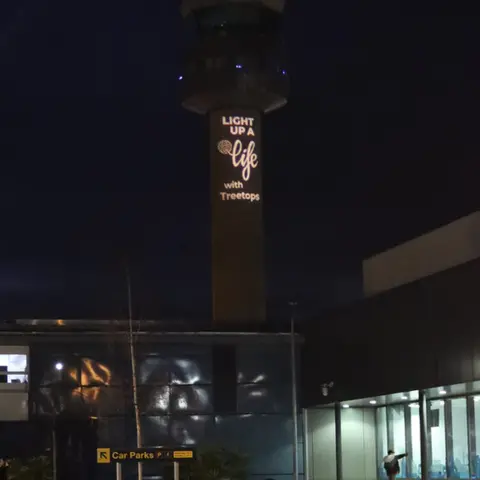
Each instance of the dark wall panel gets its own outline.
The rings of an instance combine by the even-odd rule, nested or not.
[[[100,417],[98,420],[97,432],[98,444],[100,446],[108,446],[120,448],[125,446],[126,430],[125,416],[118,416],[116,417]]]
[[[458,383],[469,382],[473,380],[473,346],[468,338],[461,338],[453,336],[449,341],[435,345],[435,355],[437,359],[438,371],[438,378],[435,385],[446,385]]]
[[[342,400],[472,381],[480,378],[480,349],[477,345],[480,341],[480,298],[476,286],[480,277],[480,259],[450,270],[393,290],[332,313],[320,321],[312,322],[306,327],[305,335],[306,341],[302,358],[302,397],[305,406],[312,406],[337,400]],[[315,376],[319,382],[334,381],[335,385],[328,398],[323,397],[317,383],[311,381]]]
[[[260,345],[253,346],[245,345],[239,345],[237,348],[237,382],[246,384],[251,383],[276,383],[289,382],[290,376],[290,346],[286,344],[271,347],[266,349]]]
[[[472,356],[473,354],[472,363],[472,368],[473,372],[472,376],[476,379],[480,379],[480,339],[476,337],[472,337]]]
[[[182,444],[192,445],[200,444],[209,438],[214,434],[214,418],[210,415],[171,415],[167,416],[150,416],[142,417],[142,426],[145,445]]]
[[[287,473],[291,474],[293,470],[293,457],[292,446],[293,424],[291,416],[283,415],[252,415],[248,416],[220,416],[217,420],[217,441],[225,447],[237,449],[249,455],[251,462],[251,473],[269,475]]]
[[[253,475],[275,478],[292,475],[292,437],[290,369],[289,346],[272,344],[251,345],[223,344],[210,345],[172,344],[153,344],[139,344],[137,351],[138,393],[143,441],[145,445],[177,444],[200,445],[221,445],[246,453],[250,458],[249,472]],[[131,376],[128,349],[106,349],[105,343],[98,342],[89,344],[63,344],[31,344],[31,377],[30,390],[32,418],[45,419],[49,434],[54,422],[58,423],[59,432],[66,449],[69,442],[73,445],[81,444],[84,452],[91,452],[96,446],[133,447],[136,443],[135,425],[132,402]],[[94,478],[87,460],[81,452],[78,458],[62,464],[62,474],[81,479]],[[89,438],[82,426],[91,421],[93,416],[97,418],[95,435]],[[98,474],[114,474],[113,470],[107,466],[97,470]],[[69,459],[74,452],[69,450],[61,453]],[[84,461],[85,467],[76,467],[76,461]],[[64,368],[59,370],[54,367],[59,361]],[[123,472],[128,475],[130,466]]]
[[[32,455],[39,455],[44,453],[51,444],[51,431],[52,433],[51,423],[47,421],[33,421],[29,422],[5,422],[0,424],[0,449],[3,457],[11,458]]]
[[[236,354],[236,347],[233,345],[213,345],[212,350],[213,378],[213,391],[214,411],[221,413],[235,413],[237,409],[236,388],[237,369]]]
[[[285,382],[278,384],[243,384],[237,386],[237,409],[238,413],[290,413],[292,410],[292,392],[290,383]]]

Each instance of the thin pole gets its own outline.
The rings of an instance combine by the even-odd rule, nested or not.
[[[304,479],[309,480],[312,476],[310,470],[311,469],[310,462],[311,455],[310,446],[311,441],[310,440],[309,425],[308,410],[303,408],[303,420],[304,442]]]
[[[293,459],[293,476],[294,480],[299,480],[298,463],[298,417],[297,394],[296,355],[295,326],[295,312],[296,302],[290,302],[291,310],[291,328],[290,332],[291,354],[291,377],[292,399],[293,440],[292,445],[293,447],[292,451]]]
[[[342,410],[339,402],[335,402],[335,432],[336,466],[336,480],[343,480],[343,469],[342,446],[342,431],[341,422]]]
[[[53,418],[52,439],[52,476],[53,480],[57,480],[57,450],[56,429],[56,419],[55,414]]]
[[[138,401],[137,376],[136,371],[136,361],[134,344],[133,331],[132,295],[131,290],[131,281],[128,267],[127,266],[126,275],[127,284],[129,327],[129,339],[130,355],[132,375],[132,382],[133,404],[135,417],[136,429],[137,448],[142,448],[142,441],[140,416]],[[143,464],[139,461],[137,465],[138,480],[143,480]]]
[[[179,462],[177,461],[175,461],[173,465],[174,469],[174,480],[180,480],[180,469]]]
[[[122,464],[119,462],[117,462],[116,465],[116,480],[122,480]]]
[[[421,478],[425,480],[429,478],[429,462],[428,439],[428,433],[427,410],[427,402],[425,393],[422,389],[419,393],[419,409],[420,431],[420,442],[421,464]]]

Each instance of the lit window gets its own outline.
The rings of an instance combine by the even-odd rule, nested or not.
[[[17,384],[27,383],[27,354],[0,354],[0,383]]]

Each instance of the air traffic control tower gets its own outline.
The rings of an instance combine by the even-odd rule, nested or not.
[[[193,29],[194,35],[186,53],[183,72],[180,78],[183,107],[195,113],[209,116],[210,132],[212,231],[212,262],[213,314],[215,323],[224,325],[248,322],[261,322],[265,320],[266,312],[262,207],[262,178],[261,127],[263,115],[283,107],[287,102],[288,82],[281,36],[281,23],[285,0],[182,0],[181,9],[185,24]]]

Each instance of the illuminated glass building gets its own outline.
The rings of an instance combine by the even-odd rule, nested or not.
[[[250,478],[290,478],[292,473],[293,451],[292,392],[290,380],[290,334],[254,331],[238,333],[203,331],[192,332],[192,327],[179,323],[143,322],[135,326],[137,371],[143,440],[143,445],[218,445],[245,453],[250,457]],[[33,455],[52,448],[56,436],[58,479],[104,478],[114,474],[113,466],[95,464],[97,446],[132,447],[136,445],[127,326],[127,322],[91,321],[18,321],[0,327],[0,447],[3,456]],[[161,465],[144,463],[146,479],[164,474]],[[127,476],[130,465],[123,472]]]
[[[308,478],[322,480],[369,480],[386,478],[381,460],[390,447],[397,453],[409,452],[409,456],[401,461],[401,478],[426,478],[472,479],[480,476],[480,332],[478,321],[480,314],[480,297],[478,293],[478,280],[480,276],[480,211],[365,261],[363,267],[365,300],[327,316],[322,323],[311,324],[305,335],[307,340],[302,367],[304,414],[306,456],[305,470]],[[326,397],[319,385],[332,383]]]

